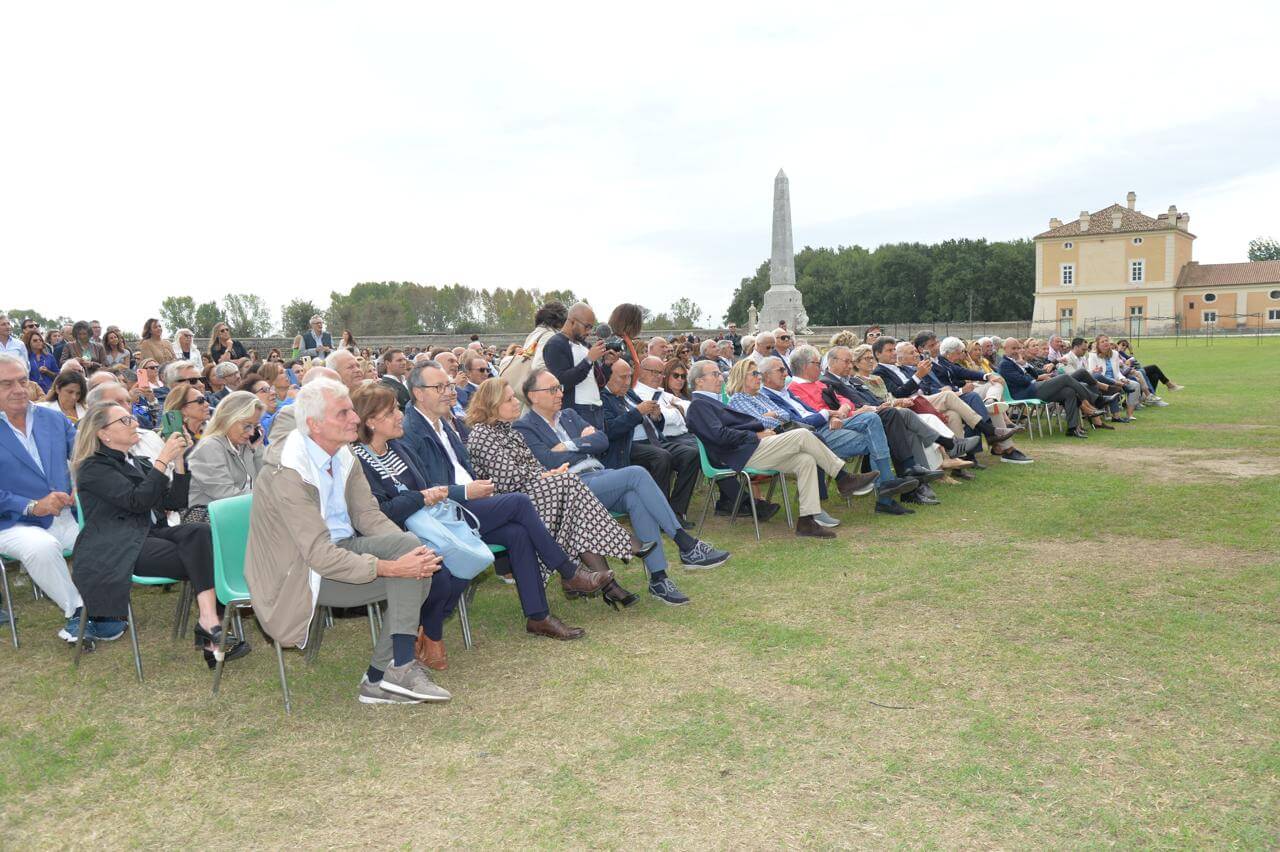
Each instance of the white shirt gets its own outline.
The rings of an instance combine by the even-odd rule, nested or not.
[[[473,478],[459,460],[455,453],[442,419],[433,423],[429,417],[427,421],[434,430],[453,466],[455,484],[464,486],[473,482]]]
[[[905,383],[914,379],[914,374],[915,368],[907,365],[887,364],[883,364],[896,373],[903,382]],[[923,392],[919,389],[919,380],[917,380],[917,389],[910,397],[923,396]]]
[[[8,341],[0,341],[0,352],[10,353],[18,356],[22,358],[25,363],[27,360],[27,351],[25,346],[19,338],[11,333]]]
[[[657,400],[664,418],[664,423],[662,433],[663,437],[675,437],[686,434],[688,429],[682,409],[677,406],[678,398],[668,392],[663,391]],[[642,400],[650,400],[659,390],[641,382],[637,382],[634,391]],[[637,427],[638,432],[637,439],[645,439],[642,427]]]
[[[590,405],[601,406],[602,401],[593,370],[588,370],[586,377],[576,386],[574,393],[574,403],[580,405]],[[575,365],[580,364],[587,359],[588,347],[576,341],[571,341],[571,347],[575,357]]]

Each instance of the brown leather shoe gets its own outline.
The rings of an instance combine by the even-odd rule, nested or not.
[[[940,465],[941,469],[948,471],[968,468],[972,467],[973,463],[967,459],[955,458],[945,458]]]
[[[566,593],[580,595],[591,595],[597,592],[609,583],[615,577],[611,570],[601,571],[588,571],[579,567],[572,578],[568,580],[561,579],[561,587]]]
[[[813,516],[803,516],[797,519],[795,534],[802,537],[828,538],[833,539],[837,537],[833,531],[816,523]]]
[[[448,666],[447,654],[442,640],[433,640],[427,637],[420,626],[415,644],[415,658],[426,667],[434,670],[441,671],[447,670]]]
[[[993,443],[998,444],[1005,441],[1016,434],[1017,430],[1013,429],[995,428],[994,431],[994,439]]]
[[[1082,401],[1080,404],[1080,411],[1087,417],[1092,417],[1100,414],[1099,410],[1087,401]]]
[[[549,615],[541,620],[527,620],[526,631],[531,634],[543,636],[563,641],[570,641],[584,637],[587,633],[584,629],[577,627],[570,627],[566,625],[553,615]]]
[[[846,472],[844,477],[839,477],[838,492],[842,498],[848,498],[860,491],[864,491],[876,481],[879,475],[877,471],[872,471],[867,473],[855,474]],[[800,530],[797,526],[797,535]]]

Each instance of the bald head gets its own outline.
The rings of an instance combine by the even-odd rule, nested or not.
[[[89,377],[87,384],[90,390],[101,385],[109,383],[120,384],[115,374],[106,370],[99,370]]]
[[[608,391],[618,396],[624,396],[631,386],[632,371],[628,362],[619,358],[611,367],[610,377],[607,386]]]
[[[325,367],[314,367],[307,371],[300,384],[304,386],[318,379],[323,378],[329,379],[335,381],[341,381],[341,378],[336,371]]]
[[[662,360],[665,358],[669,350],[669,344],[667,340],[660,336],[656,336],[649,341],[647,349],[648,354]]]

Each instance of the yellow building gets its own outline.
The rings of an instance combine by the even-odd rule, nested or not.
[[[1065,223],[1051,218],[1049,229],[1035,236],[1036,278],[1033,334],[1044,336],[1055,332],[1064,336],[1102,332],[1131,336],[1170,333],[1177,327],[1193,331],[1209,325],[1229,331],[1242,327],[1280,328],[1280,261],[1202,265],[1192,260],[1193,235],[1188,231],[1189,215],[1172,207],[1153,218],[1135,209],[1136,195],[1129,191],[1126,206],[1114,204],[1093,213],[1082,210],[1078,218]]]

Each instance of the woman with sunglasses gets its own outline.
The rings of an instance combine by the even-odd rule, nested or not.
[[[83,599],[85,614],[92,618],[124,619],[128,614],[132,575],[188,580],[192,584],[199,613],[194,632],[196,647],[202,648],[209,668],[215,665],[213,651],[222,637],[214,587],[211,531],[207,524],[195,523],[167,526],[166,512],[187,507],[190,479],[182,457],[190,442],[180,432],[170,436],[153,462],[128,453],[140,439],[134,417],[122,405],[97,405],[88,412],[78,433],[70,464],[84,522],[74,548],[73,578]],[[236,659],[249,652],[249,645],[239,642],[227,649],[226,660]]]
[[[182,416],[184,432],[192,446],[200,439],[211,412],[209,401],[201,390],[198,381],[193,379],[189,382],[179,382],[170,391],[165,400],[164,407],[165,413],[176,411]]]
[[[259,422],[266,408],[261,399],[251,391],[235,391],[220,402],[201,439],[187,460],[191,475],[188,508],[182,515],[183,522],[208,522],[207,505],[213,501],[249,493],[261,467],[265,453],[263,431]],[[253,384],[271,390],[260,378]]]
[[[24,335],[23,341],[26,346],[30,381],[39,387],[42,393],[48,393],[59,371],[56,359],[46,345],[45,339],[38,329],[28,330]]]
[[[219,322],[213,327],[208,352],[208,360],[214,363],[222,361],[234,361],[248,358],[248,354],[243,344],[238,341],[233,340],[229,327],[226,323]]]
[[[688,365],[680,360],[672,360],[664,366],[661,389],[684,402],[682,403],[671,403],[678,407],[682,414],[687,410],[687,403],[691,400],[687,385]]]

